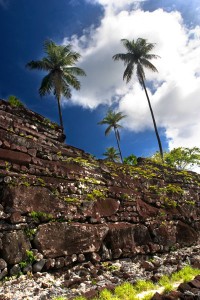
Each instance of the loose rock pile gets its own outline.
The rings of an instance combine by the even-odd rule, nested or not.
[[[166,254],[159,255],[138,257],[134,259],[126,258],[114,261],[109,261],[105,263],[95,263],[90,261],[78,264],[72,268],[52,273],[39,273],[23,275],[18,278],[12,279],[1,283],[0,290],[0,300],[50,300],[57,296],[62,296],[72,300],[75,296],[83,295],[89,298],[94,298],[99,292],[105,288],[112,290],[118,285],[126,281],[134,284],[139,279],[148,279],[156,283],[163,274],[169,275],[179,270],[184,266],[190,263],[193,267],[200,268],[200,246],[195,246],[188,248],[184,248],[177,251]],[[199,295],[200,289],[200,278],[198,275],[196,281],[186,284],[181,284],[178,289],[178,292],[171,292],[171,298],[165,296],[160,297],[157,292],[153,299],[199,299],[194,295]]]

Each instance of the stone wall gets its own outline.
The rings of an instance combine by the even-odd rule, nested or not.
[[[12,275],[21,272],[50,270],[70,266],[75,263],[90,260],[96,261],[116,259],[122,257],[132,257],[140,255],[149,255],[160,252],[166,252],[180,247],[193,245],[198,242],[200,223],[200,176],[195,173],[176,170],[154,164],[144,159],[140,159],[137,166],[122,165],[95,159],[90,155],[79,149],[64,144],[61,128],[43,117],[25,108],[13,107],[1,99],[0,104],[0,268],[0,279],[8,274]]]

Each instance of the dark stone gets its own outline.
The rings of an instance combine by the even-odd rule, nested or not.
[[[192,289],[192,287],[187,283],[181,283],[178,288],[178,292],[179,291],[183,293],[186,291],[191,291]]]
[[[98,294],[98,291],[96,289],[92,289],[88,291],[83,294],[83,296],[87,299],[91,299],[95,298]]]
[[[2,241],[4,246],[2,250],[2,256],[8,264],[15,264],[20,262],[24,260],[26,260],[26,251],[30,249],[31,245],[23,231],[19,230],[19,231],[8,232],[3,235]]]
[[[49,224],[39,225],[38,231],[34,240],[34,244],[39,251],[47,257],[51,257],[52,258],[62,256],[71,255],[75,253],[87,253],[94,252],[98,251],[104,238],[108,231],[108,227],[104,225],[75,224],[63,223],[47,223]]]
[[[163,299],[161,295],[157,292],[156,292],[151,299],[152,300],[162,300]]]
[[[46,262],[46,259],[41,259],[41,260],[33,264],[32,268],[34,273],[38,272],[42,272],[41,271],[43,268]]]
[[[12,161],[10,162],[18,163],[22,165],[27,165],[31,162],[31,158],[30,155],[16,151],[8,150],[9,149],[4,149],[0,148],[0,159],[7,161]]]
[[[1,258],[0,259],[0,270],[1,270],[7,267],[7,264],[5,260]]]
[[[140,265],[140,266],[146,270],[147,271],[151,271],[155,269],[155,265],[154,267],[153,263],[146,261],[142,261]]]
[[[176,235],[177,243],[178,243],[182,246],[190,246],[196,242],[198,238],[198,235],[196,231],[188,225],[180,221],[179,221],[177,225],[177,231]]]
[[[9,272],[11,277],[12,276],[19,275],[21,271],[21,269],[19,265],[17,264],[15,264],[10,270]]]
[[[187,283],[193,288],[195,288],[200,289],[200,281],[196,279],[193,280]]]

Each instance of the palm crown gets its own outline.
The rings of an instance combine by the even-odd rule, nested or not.
[[[117,150],[113,147],[108,147],[107,149],[106,147],[106,152],[102,154],[106,157],[107,160],[114,162],[119,162],[120,160],[120,155],[118,151],[117,153]]]
[[[39,89],[39,95],[43,96],[52,92],[55,96],[58,102],[58,106],[60,119],[61,127],[63,127],[62,115],[60,105],[61,95],[67,98],[71,98],[71,92],[70,85],[77,90],[81,89],[80,88],[80,83],[76,77],[85,75],[85,72],[80,68],[74,66],[80,57],[79,53],[72,51],[71,45],[57,45],[52,41],[46,41],[44,44],[44,50],[47,56],[37,61],[33,61],[29,62],[26,66],[30,69],[36,69],[46,71],[49,73],[43,78],[41,85]]]
[[[126,53],[120,53],[113,56],[114,61],[115,60],[121,60],[125,63],[126,68],[123,75],[123,79],[125,79],[127,83],[131,80],[133,74],[136,66],[136,73],[139,81],[142,86],[143,82],[141,81],[145,79],[145,75],[144,68],[146,68],[154,72],[158,72],[157,68],[148,60],[160,58],[159,57],[159,56],[154,54],[148,53],[156,46],[152,43],[147,43],[147,40],[142,38],[138,38],[135,42],[134,40],[130,41],[126,39],[122,39],[123,44],[125,48],[126,48],[128,52]]]

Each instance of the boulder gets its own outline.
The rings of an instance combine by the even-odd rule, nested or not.
[[[50,223],[38,226],[38,231],[33,242],[38,250],[43,253],[45,257],[50,258],[69,255],[83,253],[97,252],[101,246],[102,242],[108,231],[108,227],[105,225],[98,225],[80,224],[76,223],[70,224],[66,222],[61,223]]]
[[[24,260],[26,260],[26,251],[31,249],[31,245],[25,234],[22,230],[17,231],[7,232],[3,235],[2,241],[4,246],[2,250],[2,256],[5,261],[9,264],[16,264]]]

